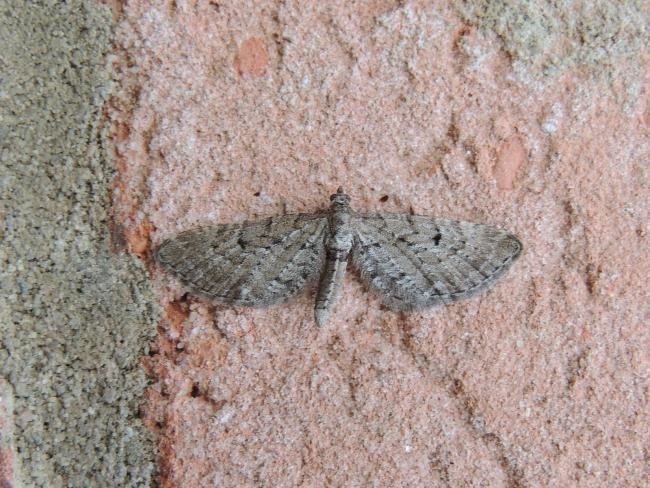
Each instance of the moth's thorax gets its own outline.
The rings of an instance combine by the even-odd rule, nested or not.
[[[341,192],[331,196],[332,201],[329,212],[329,227],[330,231],[327,243],[327,248],[340,254],[345,255],[350,251],[353,243],[353,236],[350,222],[352,210],[349,205],[349,197]]]

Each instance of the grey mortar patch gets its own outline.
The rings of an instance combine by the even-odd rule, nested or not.
[[[473,2],[455,2],[456,9],[467,23],[477,26],[484,34],[495,34],[513,62],[515,71],[523,79],[534,78],[543,84],[552,83],[566,70],[578,66],[610,85],[614,79],[623,83],[622,103],[628,109],[639,97],[642,89],[643,57],[650,42],[650,32],[649,28],[650,8],[645,0],[626,0],[615,2],[600,0],[580,3],[575,11],[561,2],[540,2],[533,0],[513,2],[478,0]]]
[[[0,253],[0,374],[13,385],[15,441],[25,486],[69,487],[108,486],[151,486],[154,473],[155,448],[153,440],[136,415],[147,380],[137,362],[154,334],[157,313],[143,267],[135,257],[113,254],[108,246],[108,192],[113,170],[99,139],[100,112],[110,87],[110,74],[106,68],[105,53],[110,47],[112,23],[108,8],[89,1],[50,2],[46,3],[9,0],[0,4],[0,28],[2,73],[1,118],[0,214],[3,218]]]

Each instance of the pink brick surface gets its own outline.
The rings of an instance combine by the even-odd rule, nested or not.
[[[465,22],[453,8],[429,2],[370,2],[361,6],[347,2],[133,2],[124,8],[116,60],[122,87],[113,101],[111,132],[119,164],[114,193],[115,216],[132,252],[146,259],[151,244],[198,223],[227,222],[288,212],[321,210],[336,187],[343,185],[357,210],[409,212],[490,223],[514,230],[524,243],[525,253],[494,289],[466,301],[419,313],[390,313],[350,272],[328,326],[319,330],[313,325],[311,290],[286,304],[264,310],[216,306],[190,295],[172,278],[151,266],[163,311],[158,339],[145,365],[154,379],[143,408],[148,424],[159,434],[161,486],[513,486],[642,486],[648,481],[649,261],[649,171],[647,57],[636,97],[624,104],[622,86],[573,67],[541,81],[514,66],[496,38]]]

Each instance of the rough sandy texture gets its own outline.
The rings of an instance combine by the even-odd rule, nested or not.
[[[164,313],[148,368],[156,383],[147,392],[146,422],[159,435],[161,486],[510,486],[641,486],[646,483],[650,418],[648,404],[649,339],[648,250],[650,183],[648,53],[644,51],[642,2],[617,2],[607,16],[576,1],[563,14],[522,1],[519,7],[488,8],[500,2],[465,2],[440,7],[440,2],[295,2],[133,1],[123,11],[116,68],[121,74],[122,91],[111,103],[112,137],[120,169],[114,195],[115,211],[132,252],[146,260],[151,244],[198,223],[225,222],[292,211],[314,211],[326,205],[328,195],[342,184],[358,210],[400,211],[473,220],[507,227],[519,234],[526,248],[523,256],[496,288],[473,299],[422,313],[400,314],[385,310],[351,272],[330,323],[320,331],[313,325],[310,291],[283,306],[262,310],[215,306],[186,293],[175,280],[154,269],[153,278]]]
[[[2,74],[0,113],[2,129],[0,179],[0,218],[2,222],[0,257],[0,375],[7,379],[5,386],[0,379],[0,487],[19,486],[18,460],[22,463],[23,486],[63,487],[150,486],[153,474],[154,446],[137,415],[145,380],[138,358],[147,352],[155,318],[151,289],[138,259],[110,249],[108,199],[112,169],[98,140],[102,105],[106,98],[110,80],[104,55],[110,47],[111,13],[90,2],[38,2],[4,1],[0,5],[0,62]]]

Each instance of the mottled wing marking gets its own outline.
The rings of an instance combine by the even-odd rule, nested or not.
[[[364,281],[377,291],[384,302],[392,309],[405,310],[420,308],[453,301],[470,296],[492,284],[509,266],[521,252],[522,246],[516,237],[504,230],[490,226],[461,221],[434,219],[426,217],[396,214],[356,215],[353,221],[355,241],[352,251],[352,261]]]
[[[221,303],[263,306],[279,302],[297,293],[320,274],[325,258],[324,242],[327,229],[327,216],[323,214],[294,214],[241,223],[204,226],[184,232],[162,243],[155,252],[155,260],[193,290],[209,298]]]

